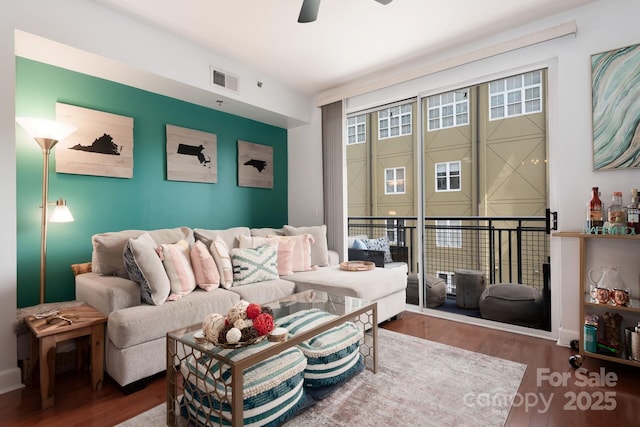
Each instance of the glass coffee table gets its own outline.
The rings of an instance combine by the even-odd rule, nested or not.
[[[215,415],[220,421],[220,425],[243,426],[243,371],[265,360],[332,328],[348,322],[354,322],[363,332],[359,347],[360,354],[363,358],[366,368],[377,374],[378,369],[377,356],[377,304],[353,297],[333,295],[319,291],[309,290],[260,306],[271,308],[277,323],[277,319],[305,310],[318,309],[336,315],[310,329],[292,336],[282,342],[272,342],[265,339],[255,348],[231,359],[226,357],[223,349],[207,341],[197,340],[194,335],[202,330],[202,324],[196,324],[167,333],[167,416],[166,421],[168,426],[200,424],[197,419],[191,419],[192,415],[186,411],[188,419],[181,416],[181,400],[184,390],[181,365],[191,358],[213,360],[220,366],[226,366],[231,372],[230,378],[222,375],[209,376],[206,380],[225,393],[216,393],[215,399],[221,404],[217,408],[203,406],[197,411],[204,411],[204,416],[210,415],[205,411],[216,411]],[[231,408],[231,419],[227,418],[222,412],[222,404]]]

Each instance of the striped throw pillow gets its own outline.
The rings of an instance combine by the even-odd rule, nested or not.
[[[168,298],[169,301],[173,301],[178,300],[192,292],[196,286],[195,276],[191,265],[189,251],[189,243],[185,240],[181,240],[173,244],[161,244],[163,257],[162,261],[170,281],[171,292]]]
[[[277,256],[277,250],[272,246],[267,244],[254,248],[235,248],[231,250],[231,260],[233,267],[233,286],[243,285],[270,280],[278,279]]]

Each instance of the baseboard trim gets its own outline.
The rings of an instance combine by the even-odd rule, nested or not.
[[[558,337],[557,344],[561,346],[570,347],[570,342],[575,339],[575,340],[579,340],[579,332],[577,331],[564,329],[561,327],[558,332]]]
[[[21,370],[17,367],[5,370],[0,372],[0,394],[2,394],[19,389],[24,387],[24,384],[22,384]]]

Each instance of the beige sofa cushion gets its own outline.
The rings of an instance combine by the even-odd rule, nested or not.
[[[208,248],[215,239],[218,236],[223,239],[229,249],[235,248],[239,247],[239,242],[240,236],[252,236],[249,227],[234,227],[229,229],[219,230],[213,230],[197,228],[193,230],[195,239],[203,242]]]
[[[299,272],[282,278],[296,283],[296,292],[301,292],[309,290],[317,290],[336,295],[352,296],[369,301],[375,301],[391,294],[405,290],[407,285],[407,265],[392,269],[376,268],[372,270],[356,272],[341,270],[339,266],[332,266],[320,268],[315,271]]]
[[[125,278],[128,278],[123,259],[124,248],[130,238],[137,238],[147,231],[158,246],[164,243],[174,243],[182,239],[186,240],[191,245],[194,241],[193,231],[187,227],[181,227],[172,229],[161,229],[148,231],[140,230],[125,230],[121,231],[96,234],[92,236],[92,272],[104,275],[114,275]]]
[[[168,302],[160,306],[154,306],[145,304],[116,311],[109,315],[107,332],[110,341],[118,348],[126,348],[149,341],[165,337],[167,332],[201,322],[210,313],[224,313],[240,299],[238,294],[219,288],[209,292],[198,289],[178,301]]]
[[[252,228],[251,230],[250,228],[251,236],[260,237],[267,237],[271,235],[277,235],[281,236],[285,235],[284,231],[282,228],[278,229],[270,228]]]

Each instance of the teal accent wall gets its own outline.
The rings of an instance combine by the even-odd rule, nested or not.
[[[22,58],[16,58],[16,115],[55,119],[55,104],[59,102],[134,118],[134,156],[133,179],[55,173],[55,148],[50,159],[49,184],[49,201],[65,198],[75,218],[74,223],[50,223],[48,227],[46,302],[74,300],[75,287],[71,264],[91,261],[91,236],[97,233],[130,229],[152,229],[185,226],[196,228],[220,229],[235,226],[262,227],[280,227],[287,222],[287,130],[98,78]],[[42,154],[40,146],[16,123],[17,213],[17,284],[18,308],[39,303],[40,230],[42,170]],[[166,123],[217,134],[218,182],[214,184],[170,181],[166,180]],[[237,183],[237,143],[238,139],[274,147],[274,189],[238,187]]]

